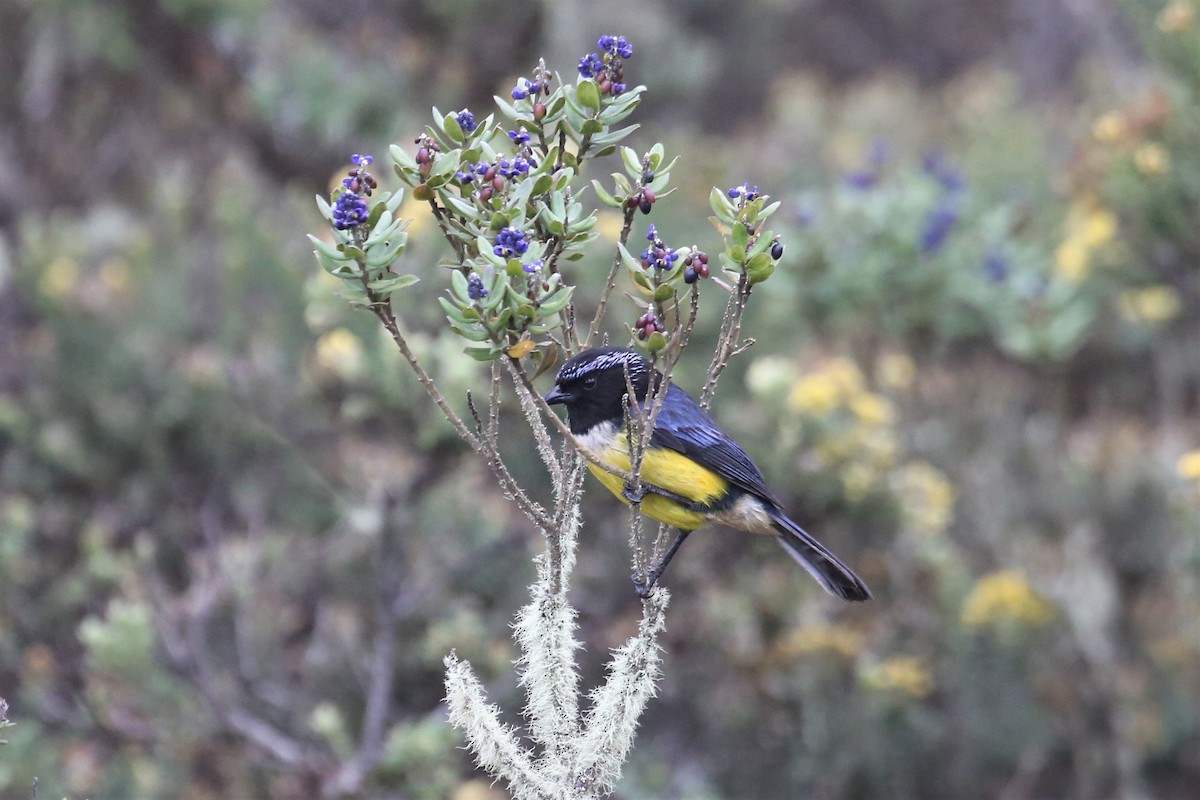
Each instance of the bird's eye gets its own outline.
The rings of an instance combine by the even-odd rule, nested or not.
[[[595,388],[597,384],[597,379],[593,376],[591,377],[587,377],[583,382],[584,388],[590,390]]]

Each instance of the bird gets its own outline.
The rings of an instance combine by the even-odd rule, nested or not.
[[[588,461],[587,467],[602,484],[626,504],[638,503],[643,514],[677,529],[678,534],[659,562],[650,569],[645,580],[633,579],[639,595],[646,598],[689,533],[710,522],[752,533],[769,535],[828,592],[847,601],[865,601],[873,596],[864,582],[834,554],[791,519],[767,488],[764,476],[744,450],[720,428],[688,393],[672,382],[666,390],[642,459],[639,473],[640,493],[621,476]],[[632,471],[626,410],[636,401],[638,408],[652,408],[663,377],[646,356],[630,348],[601,347],[585,350],[566,361],[558,371],[552,389],[543,397],[547,404],[565,406],[569,429],[580,447],[598,461],[627,473]]]

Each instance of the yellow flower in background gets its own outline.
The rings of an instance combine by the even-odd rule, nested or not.
[[[920,535],[931,538],[944,532],[952,521],[956,498],[955,488],[941,471],[925,461],[915,461],[904,465],[895,472],[892,479],[892,488],[900,501],[906,521],[913,531]]]
[[[1102,143],[1111,144],[1126,138],[1130,131],[1127,121],[1123,113],[1119,111],[1110,111],[1098,118],[1093,125],[1092,130],[1093,138]]]
[[[1184,454],[1179,460],[1177,464],[1177,473],[1182,478],[1200,483],[1200,449],[1196,449]]]
[[[1016,570],[1002,570],[986,575],[977,582],[964,602],[960,619],[965,627],[976,630],[1000,626],[1006,623],[1016,623],[1033,627],[1040,627],[1050,623],[1055,613],[1053,605],[1034,589],[1022,573]]]
[[[1088,249],[1080,239],[1068,238],[1059,245],[1055,252],[1055,272],[1061,278],[1070,282],[1080,282],[1090,274],[1090,262]]]
[[[1068,282],[1077,283],[1087,278],[1091,272],[1094,252],[1115,240],[1118,228],[1117,217],[1112,211],[1089,200],[1074,203],[1066,223],[1066,235],[1055,252],[1055,272],[1058,277]]]
[[[839,406],[841,399],[841,393],[837,384],[827,372],[820,371],[802,377],[793,387],[788,397],[788,406],[791,411],[798,413],[806,413],[816,416],[826,416]]]
[[[1194,10],[1191,3],[1184,0],[1174,0],[1161,9],[1155,20],[1156,27],[1163,33],[1181,33],[1190,30],[1194,23]]]
[[[846,465],[841,471],[840,476],[846,498],[852,502],[858,502],[864,499],[875,485],[880,477],[878,471],[863,463],[853,462]]]
[[[876,369],[876,379],[883,387],[900,390],[908,389],[913,383],[916,373],[916,367],[911,357],[903,353],[887,353],[880,357]]]
[[[864,377],[862,372],[854,361],[844,356],[839,356],[829,361],[825,368],[830,378],[838,388],[842,397],[849,397],[864,391]]]
[[[1153,324],[1160,324],[1175,318],[1181,310],[1182,302],[1178,292],[1170,286],[1160,285],[1128,290],[1121,293],[1118,300],[1118,307],[1122,317],[1131,322]]]
[[[934,688],[933,675],[923,659],[910,656],[894,656],[864,671],[863,676],[864,684],[871,689],[896,693],[914,699],[920,700],[931,694]]]
[[[780,649],[782,655],[789,658],[795,656],[816,653],[827,653],[851,660],[861,652],[864,642],[863,635],[843,625],[831,625],[812,625],[803,627],[793,631],[781,642]]]
[[[1138,171],[1147,176],[1160,176],[1166,174],[1170,168],[1171,160],[1170,153],[1165,146],[1156,142],[1144,142],[1135,148],[1133,154],[1134,164]]]
[[[317,341],[315,346],[317,362],[323,367],[335,372],[344,377],[358,372],[362,364],[363,348],[362,343],[357,336],[344,327],[338,327],[322,335]]]
[[[850,409],[864,424],[872,426],[889,425],[894,421],[894,412],[891,404],[886,398],[871,392],[863,392],[851,398],[849,405]]]
[[[46,296],[55,300],[60,300],[72,293],[79,284],[81,272],[78,262],[66,256],[59,256],[50,262],[42,272],[39,281],[39,289]]]
[[[1090,249],[1106,244],[1114,239],[1117,231],[1117,217],[1110,211],[1102,207],[1094,207],[1087,211],[1081,224],[1083,244]]]

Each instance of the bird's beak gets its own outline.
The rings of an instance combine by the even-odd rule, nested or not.
[[[561,390],[557,383],[544,398],[545,402],[550,405],[566,403],[570,398],[569,394]]]

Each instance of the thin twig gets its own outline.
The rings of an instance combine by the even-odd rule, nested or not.
[[[751,289],[747,274],[743,273],[739,278],[736,292],[731,295],[724,314],[719,342],[710,365],[707,379],[700,398],[699,405],[706,410],[710,407],[720,375],[727,366],[730,358],[745,349],[739,345],[741,322]]]
[[[387,301],[375,300],[372,293],[367,296],[373,300],[371,308],[383,324],[413,371],[430,396],[459,435],[471,448],[484,457],[507,497],[513,500],[524,514],[542,529],[552,521],[541,505],[532,500],[512,476],[496,448],[483,436],[471,432],[464,422],[449,405],[434,381],[423,368],[398,327],[398,322]]]
[[[494,445],[498,439],[500,412],[501,375],[499,365],[497,361],[493,361],[491,372],[491,387],[489,401],[489,416],[487,432],[487,437]]]

